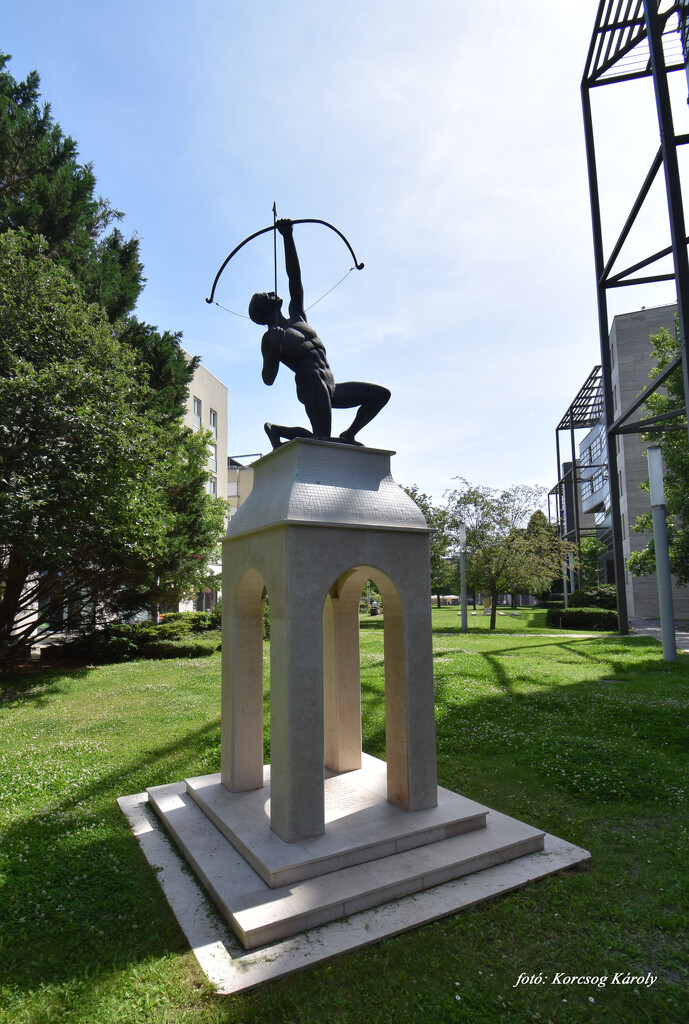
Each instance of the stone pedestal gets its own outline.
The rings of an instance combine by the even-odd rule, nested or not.
[[[322,958],[433,919],[588,858],[587,852],[437,786],[433,691],[429,532],[421,512],[390,477],[390,452],[296,439],[256,463],[254,490],[230,522],[223,548],[222,772],[150,788],[145,796],[122,799],[121,804],[142,834],[151,828],[131,802],[146,799],[246,950],[258,950],[257,959],[237,958],[229,992],[306,965],[305,948]],[[362,754],[358,601],[368,578],[375,579],[383,599],[386,731],[386,762]],[[271,765],[263,765],[263,599],[270,598],[271,639],[270,690]],[[308,931],[303,949],[292,937]]]
[[[387,800],[408,812],[436,806],[437,794],[432,666],[429,531],[421,512],[390,475],[390,452],[309,440],[293,440],[255,464],[254,490],[230,522],[223,546],[223,615],[222,784],[234,794],[263,786],[262,641],[262,596],[268,593],[271,623],[271,829],[286,842],[299,842],[325,833],[324,770],[351,771],[361,767],[361,714],[359,652],[359,599],[367,578],[374,579],[382,593],[385,624],[385,661]]]

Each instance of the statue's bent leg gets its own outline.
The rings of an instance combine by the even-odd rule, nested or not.
[[[304,405],[311,424],[314,438],[329,439],[331,431],[331,399],[332,389],[317,370],[310,370],[295,375],[298,399]]]
[[[299,427],[289,427],[267,422],[264,425],[264,429],[270,441],[272,448],[275,449],[279,447],[284,443],[295,438],[310,438],[314,435],[305,428]]]
[[[390,399],[390,392],[387,388],[375,384],[351,381],[339,384],[335,387],[332,398],[332,408],[348,408],[360,406],[351,425],[341,433],[340,438],[348,443],[352,443],[356,434],[377,415]]]

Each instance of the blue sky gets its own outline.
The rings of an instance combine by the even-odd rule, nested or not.
[[[372,447],[394,449],[393,474],[400,484],[416,483],[438,501],[457,475],[490,487],[555,483],[554,428],[599,356],[589,205],[580,99],[580,84],[598,0],[475,3],[468,0],[344,0],[336,5],[312,0],[195,0],[60,0],[22,0],[4,11],[1,46],[17,79],[36,67],[54,116],[94,167],[100,192],[126,214],[122,230],[139,234],[147,284],[136,313],[145,321],[184,334],[184,346],[229,387],[230,453],[267,452],[263,421],[307,425],[290,373],[283,367],[271,390],[260,381],[260,327],[204,302],[224,256],[247,235],[272,223],[273,200],[281,216],[329,220],[347,236],[366,269],[352,273],[308,315],[325,343],[336,380],[373,380],[391,388],[392,401],[359,438]],[[601,139],[601,165],[610,232],[625,214],[659,142],[650,85],[602,89],[594,107]],[[308,306],[353,265],[344,245],[327,229],[308,225],[295,229]],[[272,239],[267,235],[244,248],[224,273],[215,298],[242,314],[253,291],[273,288]],[[672,289],[658,287],[617,290],[612,313],[674,300]],[[663,207],[641,230],[650,234],[663,228]],[[677,117],[687,119],[686,83],[684,93]],[[333,424],[338,431],[348,424],[342,411]]]

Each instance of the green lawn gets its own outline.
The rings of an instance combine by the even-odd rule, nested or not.
[[[443,1024],[447,1022],[686,1022],[689,1002],[686,785],[689,688],[689,655],[665,665],[659,645],[642,638],[518,635],[539,626],[538,610],[498,618],[500,633],[488,634],[481,611],[462,635],[456,608],[433,612],[439,783],[585,847],[593,853],[592,868],[546,879],[518,892],[243,995],[219,998],[209,990],[115,801],[118,796],[219,768],[219,655],[188,661],[147,661],[4,680],[5,699],[0,709],[0,906],[0,1020],[5,1024],[154,1024],[246,1022]],[[385,757],[381,628],[364,628],[361,637],[365,750]],[[659,977],[654,986],[514,985],[522,974],[606,975],[651,973]]]
[[[498,608],[495,633],[554,633],[558,630],[546,624],[547,609],[537,607],[524,607],[514,610],[506,606]],[[432,612],[434,633],[461,633],[461,612],[457,606],[438,608],[434,606]],[[469,604],[467,618],[468,633],[489,631],[490,615],[484,615],[483,607],[478,605],[475,611],[473,606]],[[364,614],[361,618],[362,627],[367,630],[384,629],[384,615],[374,617]]]

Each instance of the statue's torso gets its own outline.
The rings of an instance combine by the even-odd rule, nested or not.
[[[313,327],[304,320],[299,319],[290,322],[284,329],[285,333],[280,356],[281,361],[287,366],[298,376],[315,372],[327,379],[332,378],[332,374],[327,359],[325,348]]]

